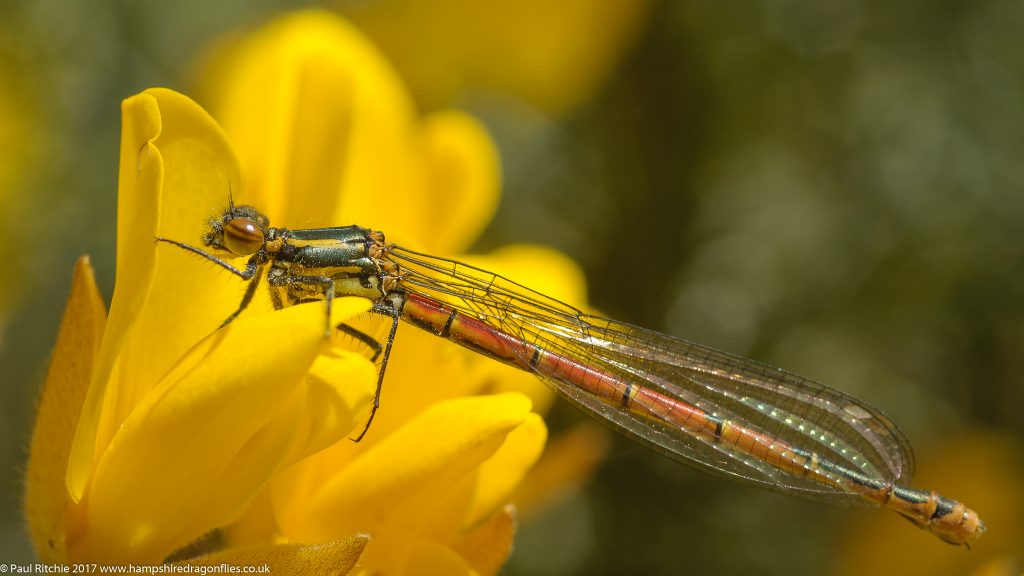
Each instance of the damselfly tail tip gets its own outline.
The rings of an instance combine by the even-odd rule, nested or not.
[[[959,509],[950,514],[934,518],[929,525],[930,531],[944,541],[950,544],[964,546],[970,550],[970,542],[981,538],[987,529],[983,521],[978,517],[977,513],[962,504],[957,503]]]

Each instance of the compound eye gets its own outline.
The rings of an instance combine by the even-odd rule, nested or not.
[[[263,246],[265,241],[263,231],[257,223],[247,218],[233,218],[224,226],[224,247],[234,254],[241,256],[254,254]]]

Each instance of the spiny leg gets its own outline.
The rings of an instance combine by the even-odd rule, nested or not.
[[[383,381],[390,355],[397,331],[400,314],[400,311],[394,307],[390,307],[385,310],[392,317],[392,324],[383,353],[370,414],[362,432],[352,441],[359,442],[366,435],[373,420],[376,412],[379,407]],[[375,305],[373,311],[384,312],[384,309],[380,309]]]
[[[285,303],[282,299],[280,292],[271,280],[271,275],[268,273],[268,292],[273,306],[275,310],[279,310],[284,309]]]
[[[382,352],[384,347],[376,338],[365,332],[353,326],[343,322],[335,326],[335,329],[350,336],[372,350],[371,361],[375,362]],[[292,304],[301,304],[318,301],[321,299],[315,298],[305,298],[292,302]],[[272,291],[275,302],[275,308],[280,309],[281,305],[276,304],[282,301],[276,291]]]
[[[203,250],[187,244],[173,240],[160,237],[155,237],[156,241],[168,243],[198,255],[218,265],[224,269],[246,280],[252,279],[258,271],[261,264],[265,262],[265,257],[262,252],[258,252],[251,257],[247,263],[245,270],[238,269],[222,259]]]
[[[378,340],[366,333],[346,323],[342,323],[336,326],[337,330],[350,336],[367,346],[374,351],[370,361],[375,362],[385,348]]]
[[[181,242],[156,236],[157,241],[173,245],[200,256],[243,279],[250,281],[239,307],[219,326],[222,328],[232,322],[250,304],[262,274],[262,266],[266,261],[266,254],[261,250],[256,252],[249,259],[244,270],[235,267],[224,260],[203,250]]]
[[[335,294],[335,285],[333,280],[331,280],[325,292],[326,307],[325,328],[325,338],[330,338],[331,334],[331,319],[332,305]]]
[[[244,311],[251,302],[253,298],[258,285],[262,276],[262,269],[258,269],[254,276],[248,285],[242,300],[239,305],[239,307],[219,326],[222,328],[232,322],[240,313]]]

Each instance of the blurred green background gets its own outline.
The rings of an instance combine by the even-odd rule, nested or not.
[[[830,384],[884,408],[918,448],[919,485],[965,501],[987,520],[991,532],[969,552],[948,547],[889,513],[828,508],[710,478],[620,440],[587,489],[522,526],[508,574],[759,574],[891,572],[970,573],[1019,569],[1024,550],[1023,444],[1024,430],[1024,169],[1024,3],[996,1],[966,3],[767,0],[724,3],[573,0],[559,22],[541,2],[523,4],[503,29],[504,56],[472,62],[473,39],[465,40],[458,65],[445,60],[460,50],[429,52],[430,32],[441,38],[472,22],[469,2],[343,2],[324,5],[354,18],[407,78],[425,111],[441,105],[465,108],[484,120],[501,148],[505,188],[499,213],[477,248],[485,250],[513,242],[541,242],[565,251],[586,269],[591,304],[611,316],[765,361]],[[2,0],[0,8],[0,344],[3,371],[0,465],[5,472],[0,519],[0,562],[28,562],[33,555],[22,525],[21,475],[35,403],[77,256],[91,253],[104,296],[112,294],[120,100],[147,87],[163,85],[191,95],[197,67],[213,43],[288,10],[317,4],[285,0],[203,2]],[[438,88],[430,78],[457,65],[473,71]],[[554,413],[554,428],[580,417],[563,406]],[[406,34],[422,27],[426,52]],[[471,16],[459,23],[460,3]]]

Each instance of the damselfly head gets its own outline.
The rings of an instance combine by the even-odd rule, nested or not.
[[[244,256],[254,254],[264,245],[266,232],[269,225],[269,219],[251,206],[230,206],[221,217],[210,221],[210,230],[203,235],[203,242],[205,246],[227,251],[237,256]]]

